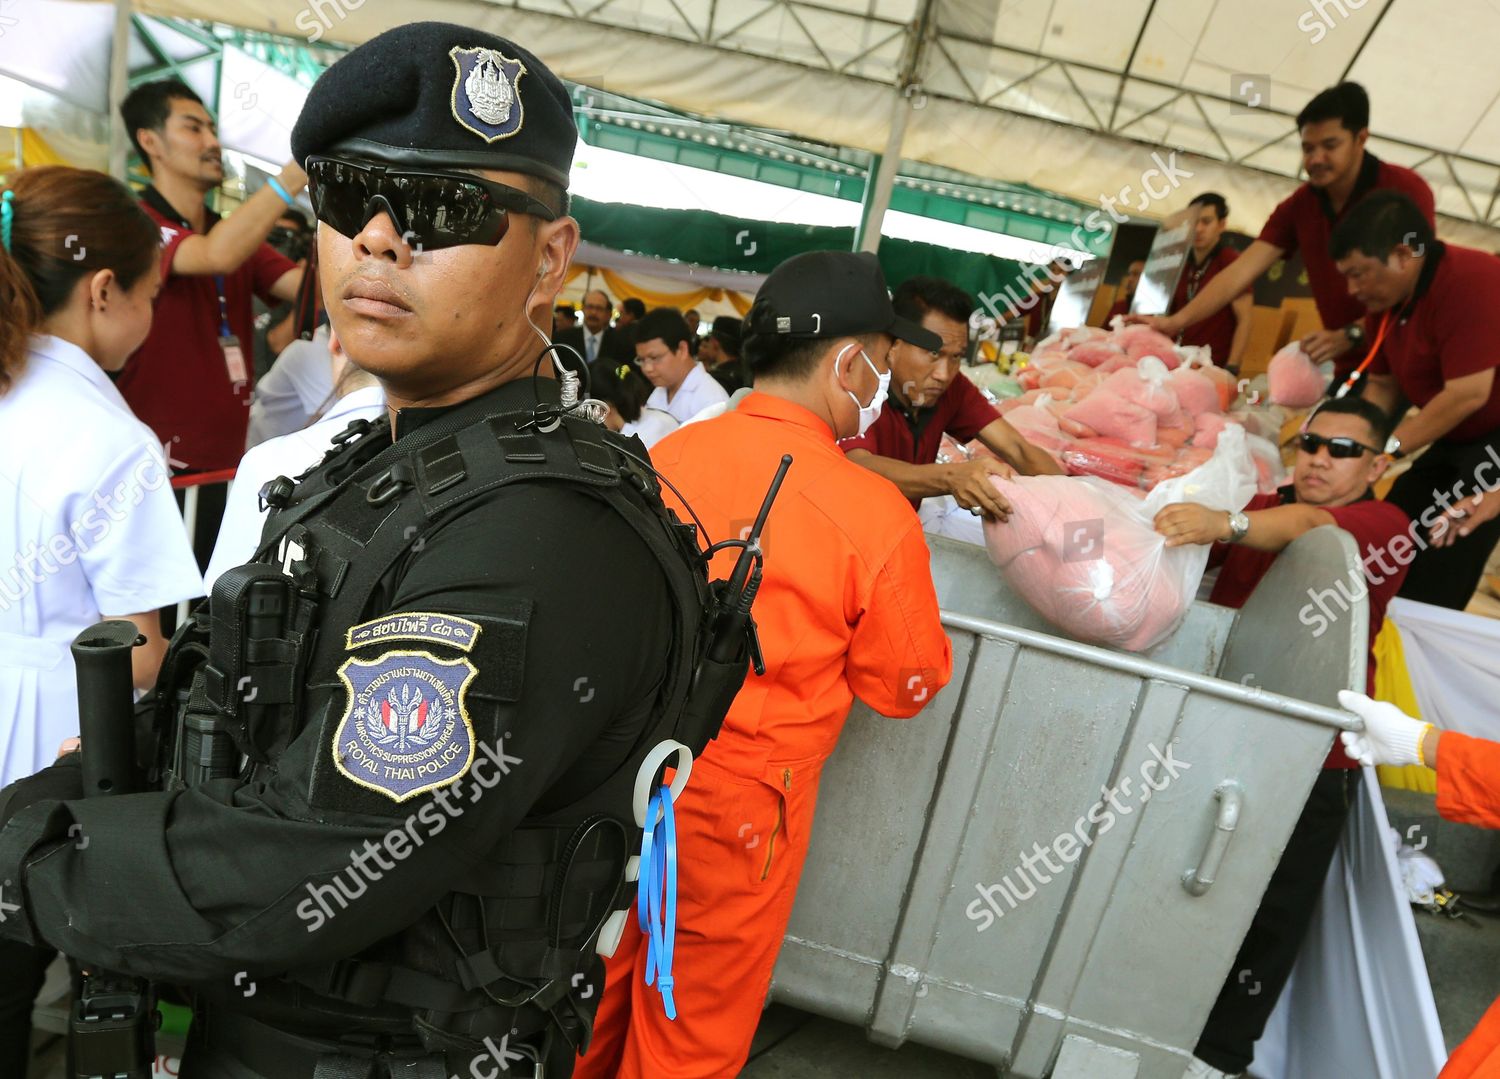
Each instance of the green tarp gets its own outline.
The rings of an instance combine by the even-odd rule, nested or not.
[[[796,225],[737,218],[698,210],[667,210],[577,199],[573,200],[573,214],[579,220],[584,240],[613,249],[729,270],[766,273],[790,256],[812,250],[851,250],[855,229]],[[968,291],[978,304],[983,293],[995,293],[1021,279],[1021,262],[906,240],[884,238],[877,253],[891,288],[910,277],[923,274],[946,278]]]

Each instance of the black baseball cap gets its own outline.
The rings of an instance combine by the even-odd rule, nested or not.
[[[762,285],[744,322],[745,336],[789,337],[806,339],[831,338],[883,333],[930,351],[939,351],[943,341],[937,334],[895,313],[879,262],[873,253],[814,251],[794,256],[776,267]]]

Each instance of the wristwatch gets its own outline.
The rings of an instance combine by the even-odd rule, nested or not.
[[[1363,323],[1356,321],[1345,327],[1344,331],[1351,346],[1356,347],[1360,346],[1364,342],[1365,334]]]
[[[1250,529],[1250,520],[1243,511],[1229,513],[1230,536],[1227,542],[1232,543],[1238,543],[1243,539]]]
[[[1385,453],[1395,459],[1400,459],[1405,456],[1400,439],[1393,434],[1387,441],[1385,447]]]

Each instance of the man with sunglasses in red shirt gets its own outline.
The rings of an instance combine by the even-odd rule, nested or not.
[[[1209,601],[1236,608],[1243,605],[1282,549],[1309,530],[1330,524],[1352,535],[1363,565],[1357,580],[1336,579],[1313,591],[1298,617],[1314,637],[1368,595],[1370,652],[1365,691],[1373,694],[1375,671],[1374,641],[1383,624],[1386,607],[1399,588],[1413,549],[1411,520],[1396,505],[1375,499],[1371,489],[1389,467],[1390,457],[1383,452],[1393,421],[1375,405],[1356,396],[1327,400],[1313,412],[1300,434],[1292,483],[1276,493],[1256,496],[1241,513],[1227,513],[1190,502],[1165,506],[1154,522],[1169,546],[1215,544],[1209,563],[1220,571]],[[1258,1039],[1293,966],[1341,834],[1360,773],[1336,738],[1199,1040],[1187,1077],[1237,1076],[1249,1066]]]

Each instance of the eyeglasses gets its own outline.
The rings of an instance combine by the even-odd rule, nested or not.
[[[464,174],[359,164],[335,158],[313,157],[308,159],[309,192],[316,218],[344,236],[356,237],[380,211],[389,214],[403,240],[424,251],[468,244],[496,246],[508,232],[511,212],[526,213],[551,221],[558,216],[549,207],[527,193],[500,183]]]
[[[1367,452],[1377,453],[1380,452],[1351,438],[1343,436],[1329,437],[1304,432],[1299,435],[1299,446],[1301,450],[1315,456],[1320,448],[1326,446],[1331,457],[1342,459],[1355,458]]]
[[[644,368],[648,366],[654,366],[664,362],[671,357],[671,353],[663,353],[651,356],[639,356],[632,361],[638,368]]]

